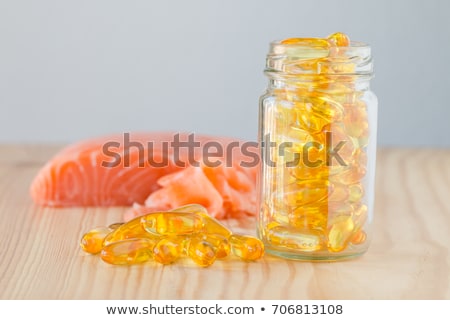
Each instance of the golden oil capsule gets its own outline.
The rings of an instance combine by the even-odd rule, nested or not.
[[[170,211],[175,212],[185,212],[190,213],[197,214],[202,217],[203,222],[202,233],[220,235],[226,238],[230,236],[232,232],[219,221],[213,217],[209,215],[206,208],[201,205],[197,204],[192,204],[183,206]]]
[[[209,242],[206,237],[200,236],[195,236],[190,239],[188,250],[188,255],[191,259],[193,261],[198,265],[203,267],[207,267],[213,264],[217,257],[217,250],[219,249]]]
[[[363,198],[364,194],[364,189],[361,183],[354,183],[356,184],[349,185],[348,188],[348,196],[349,194],[348,200],[353,203],[358,202]]]
[[[313,230],[307,229],[301,229],[295,228],[288,226],[280,226],[269,227],[267,231],[267,238],[270,243],[275,246],[280,247],[284,247],[306,252],[318,251],[322,249],[323,243],[323,235],[319,232]]]
[[[334,175],[329,178],[333,180],[333,182],[336,182],[347,185],[352,184],[358,183],[363,179],[366,174],[366,169],[358,165],[349,165],[351,166],[344,167],[344,170],[338,174]]]
[[[306,130],[311,133],[320,132],[325,125],[329,124],[329,121],[325,118],[310,111],[310,105],[307,103],[301,103],[301,107],[297,107],[295,111],[297,112],[295,122],[300,128]]]
[[[316,116],[321,117],[325,119],[329,122],[338,122],[342,121],[344,112],[343,106],[334,100],[329,98],[325,96],[321,96],[316,98],[310,98],[310,106],[311,112],[313,112]]]
[[[355,146],[352,139],[346,134],[343,128],[339,125],[328,125],[323,128],[323,131],[326,136],[326,141],[325,143],[330,150],[336,149],[337,157],[330,157],[330,158],[327,164],[329,166],[334,166],[341,167],[350,165],[354,159],[354,154],[356,150]]]
[[[99,227],[101,228],[96,228],[91,230],[83,235],[81,240],[80,243],[81,248],[86,252],[91,254],[95,254],[99,253],[102,249],[104,240],[111,231],[111,229],[103,227]]]
[[[334,183],[333,186],[333,192],[330,193],[328,199],[329,202],[344,202],[350,199],[350,189],[348,186],[338,183]]]
[[[148,239],[129,239],[107,244],[101,251],[100,256],[102,260],[110,264],[121,265],[129,265],[133,264],[142,263],[148,261],[152,258],[152,249],[156,242]]]
[[[158,236],[150,234],[143,229],[141,225],[141,216],[131,220],[118,227],[106,236],[103,243],[104,246],[118,241],[134,238],[145,238],[154,239]]]
[[[330,184],[327,180],[307,180],[294,183],[288,186],[286,191],[280,194],[275,194],[275,203],[277,203],[281,206],[287,205],[291,207],[297,207],[325,199],[332,190],[332,186]]]
[[[315,167],[310,167],[307,165],[302,165],[304,164],[291,168],[288,168],[289,172],[290,175],[294,178],[298,180],[319,180],[325,178],[329,175],[329,171],[328,168],[324,167],[323,165]],[[314,163],[317,159],[313,159],[311,160],[307,160]],[[291,181],[291,183],[295,183],[297,181]]]
[[[363,244],[366,241],[367,237],[366,233],[362,230],[359,230],[353,235],[350,241],[352,244],[357,245]]]
[[[263,256],[264,252],[264,244],[257,238],[249,236],[234,234],[230,236],[230,241],[232,252],[237,256],[244,260],[252,261],[259,259]]]
[[[326,39],[316,38],[290,38],[281,41],[281,45],[282,44],[287,46],[283,48],[286,54],[291,58],[297,58],[297,60],[303,59],[302,60],[307,63],[312,62],[307,60],[318,59],[323,58],[329,56],[329,51],[330,43]]]
[[[229,238],[229,237],[232,233],[231,231],[220,222],[216,219],[208,215],[202,216],[203,220],[203,232],[208,234],[219,235],[225,238]]]
[[[353,213],[353,220],[355,225],[355,229],[359,229],[363,227],[363,226],[366,222],[367,218],[368,208],[365,204],[357,203],[353,205],[354,210]]]
[[[179,212],[192,213],[201,215],[205,214],[208,215],[207,209],[203,206],[199,204],[189,204],[170,210],[170,212]]]
[[[281,44],[291,44],[304,46],[311,47],[324,47],[326,48],[330,46],[329,42],[327,40],[320,38],[289,38],[281,41]]]
[[[230,254],[231,250],[231,248],[229,240],[228,241],[229,235],[228,237],[224,237],[223,235],[211,233],[212,234],[203,234],[202,236],[203,240],[204,240],[212,245],[216,250],[216,255],[218,259],[221,259],[226,257]]]
[[[350,42],[350,40],[348,36],[344,33],[340,32],[336,32],[328,36],[327,38],[330,43],[335,46],[349,46]]]
[[[345,108],[345,113],[343,121],[346,131],[349,135],[357,138],[365,136],[368,136],[369,132],[368,115],[365,106],[361,107],[356,105],[347,106]]]
[[[147,215],[146,215],[141,218],[141,225],[148,233],[155,234],[172,236],[177,235],[190,234],[202,231],[203,225],[202,217],[194,213],[178,212],[159,212]]]
[[[112,231],[118,228],[124,224],[123,222],[117,222],[119,223],[114,223],[109,225],[108,228]]]
[[[351,216],[337,216],[331,223],[331,227],[328,233],[328,250],[331,252],[340,252],[344,250],[347,246],[353,234],[354,228],[354,223]]]
[[[288,214],[289,220],[288,224],[298,229],[326,230],[327,226],[328,209],[328,204],[326,201],[324,202],[317,203],[301,206],[297,208],[293,211]]]
[[[162,264],[170,264],[174,262],[179,259],[183,252],[184,248],[184,242],[185,238],[177,237],[165,237],[157,242],[153,249],[153,254],[154,260]]]

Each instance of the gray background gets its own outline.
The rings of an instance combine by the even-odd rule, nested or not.
[[[376,72],[372,87],[379,99],[379,124],[378,137],[380,145],[437,146],[450,146],[449,133],[450,108],[448,104],[450,88],[450,1],[394,1],[390,0],[356,1],[206,1],[126,1],[98,0],[80,1],[42,0],[38,1],[0,0],[0,142],[69,142],[97,135],[127,131],[179,130],[224,135],[256,140],[258,99],[265,89],[267,81],[262,73],[269,41],[296,36],[325,36],[336,31],[347,32],[352,39],[368,42],[372,45]]]

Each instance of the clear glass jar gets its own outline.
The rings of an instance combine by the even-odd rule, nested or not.
[[[264,243],[268,253],[292,259],[311,260],[337,260],[359,256],[367,250],[372,235],[371,230],[373,215],[376,144],[377,98],[369,89],[369,82],[372,76],[372,61],[370,47],[364,43],[349,42],[344,45],[325,39],[291,39],[271,43],[265,71],[269,79],[268,91],[260,98],[259,141],[261,148],[262,163],[259,183],[259,211],[258,234]]]

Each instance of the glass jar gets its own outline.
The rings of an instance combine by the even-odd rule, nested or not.
[[[373,67],[370,47],[365,43],[345,41],[344,34],[336,34],[326,39],[300,38],[271,42],[265,72],[269,80],[267,91],[260,99],[259,134],[262,163],[259,181],[259,211],[258,234],[264,243],[268,253],[292,259],[311,260],[337,260],[359,256],[367,250],[371,237],[371,227],[373,216],[376,143],[377,97],[368,89]]]

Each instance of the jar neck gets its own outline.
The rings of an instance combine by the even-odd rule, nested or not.
[[[275,90],[294,91],[303,90],[328,93],[345,93],[349,91],[370,91],[370,77],[347,76],[343,77],[330,77],[326,76],[314,77],[307,77],[306,79],[303,77],[280,77],[279,75],[275,77],[267,73],[269,80],[267,90],[270,92]]]

